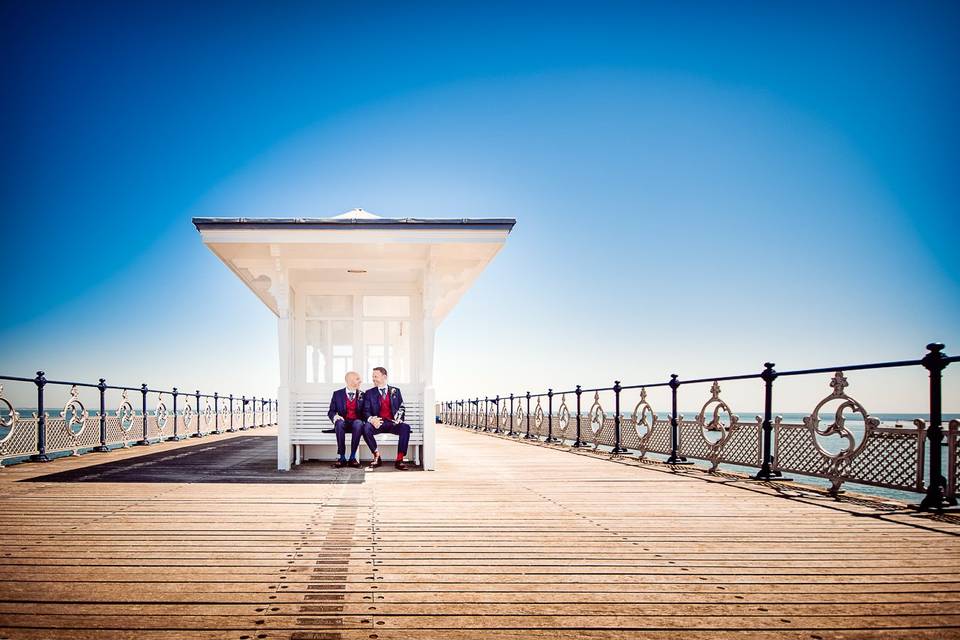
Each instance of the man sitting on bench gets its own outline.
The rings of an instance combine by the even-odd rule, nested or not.
[[[407,470],[407,466],[404,462],[410,436],[410,426],[403,421],[403,399],[399,388],[387,385],[387,370],[382,367],[375,367],[372,376],[376,386],[366,391],[364,395],[363,411],[367,418],[364,427],[364,436],[374,457],[370,467],[379,467],[382,463],[375,439],[375,433],[398,434],[398,444],[395,468],[399,470]]]
[[[364,427],[364,421],[367,415],[364,411],[362,394],[359,388],[361,379],[358,373],[352,371],[345,374],[345,388],[334,391],[329,404],[328,416],[334,424],[334,433],[336,434],[338,459],[333,466],[338,469],[344,466],[361,467],[356,457],[362,434],[371,450],[375,450],[376,444],[372,436],[367,437]],[[351,433],[351,449],[349,463],[345,456],[345,437],[348,429]]]

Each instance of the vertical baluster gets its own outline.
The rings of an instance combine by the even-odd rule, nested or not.
[[[582,390],[581,385],[576,385],[575,391],[576,399],[576,439],[572,447],[579,448],[585,445],[581,438],[581,398]]]
[[[148,388],[146,383],[142,383],[140,390],[142,395],[142,403],[141,407],[142,413],[142,440],[137,444],[144,446],[150,445],[148,430],[148,421],[147,398]]]
[[[241,425],[240,430],[246,430],[246,409],[247,401],[244,394],[244,396],[241,396]]]
[[[494,433],[500,434],[500,430],[500,397],[498,394],[495,399],[496,404],[495,415],[495,426]]]
[[[621,417],[620,402],[621,382],[616,379],[613,388],[615,396],[614,436],[614,446],[611,453],[616,454],[621,454],[627,451],[622,445],[621,432]]]
[[[179,434],[178,412],[177,405],[178,389],[173,386],[172,393],[172,408],[174,424],[173,435],[173,439],[177,441],[185,439],[185,436]]]
[[[670,423],[671,425],[671,453],[666,463],[675,464],[680,464],[687,460],[678,454],[679,444],[679,429],[678,422],[677,391],[680,384],[677,374],[671,374],[671,378],[669,384],[671,391],[672,406]]]
[[[778,375],[774,369],[775,363],[767,362],[761,375],[764,385],[764,413],[762,425],[762,465],[760,470],[753,478],[759,480],[769,480],[775,477],[772,467],[772,391],[773,383]]]
[[[484,408],[483,431],[489,431],[489,397],[485,395],[484,402]]]
[[[257,406],[256,397],[253,397],[251,405],[252,413],[251,419],[252,425],[251,423],[251,428],[255,428],[259,426],[257,418],[257,413],[256,408]]]
[[[232,392],[229,396],[229,406],[230,418],[228,431],[232,432],[236,431],[234,424],[234,398]]]
[[[37,404],[38,408],[37,413],[37,446],[38,452],[30,457],[32,461],[43,462],[47,462],[51,459],[46,455],[46,420],[44,402],[44,387],[47,383],[44,371],[38,371],[34,380],[37,390]]]
[[[215,391],[214,396],[214,419],[215,425],[214,434],[220,434],[221,432],[219,422],[219,399],[218,392]]]
[[[100,378],[97,387],[99,391],[100,441],[100,445],[92,449],[97,452],[108,452],[109,448],[107,445],[107,426],[105,394],[107,389],[105,378]]]
[[[552,398],[554,394],[550,387],[547,394],[548,400],[548,410],[547,414],[548,428],[548,433],[545,442],[557,442],[557,439],[553,437],[552,432]]]
[[[514,434],[513,427],[514,429],[514,421],[515,417],[514,406],[514,395],[512,392],[509,397],[510,401],[510,405],[509,426],[508,436],[513,436]]]
[[[533,439],[530,430],[531,423],[530,406],[531,393],[528,390],[526,393],[526,433],[524,437],[526,439]]]
[[[927,433],[930,466],[928,474],[929,479],[926,494],[918,508],[922,510],[937,510],[957,504],[956,496],[948,495],[945,479],[942,472],[942,454],[941,447],[943,438],[942,419],[942,372],[948,364],[947,357],[942,351],[945,346],[941,343],[931,343],[927,345],[928,352],[921,361],[929,373],[930,424]]]
[[[195,390],[196,410],[197,426],[196,437],[201,437],[204,435],[202,431],[203,415],[203,411],[201,408],[201,399],[199,390]]]

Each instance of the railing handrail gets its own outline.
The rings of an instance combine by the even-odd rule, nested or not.
[[[99,389],[101,384],[78,381],[73,381],[53,380],[44,378],[46,384],[52,384],[66,386],[74,386],[95,389]],[[169,389],[164,389],[148,387],[145,389],[149,393],[186,395],[197,396],[196,392],[183,391],[176,387]],[[110,385],[108,384],[104,387],[109,390],[122,390],[139,392],[143,391],[143,385],[137,386],[128,386]],[[0,380],[32,383],[36,383],[36,378],[27,378],[14,376],[0,375]],[[199,393],[199,397],[204,398],[227,398],[230,396],[214,392],[209,394]],[[244,396],[233,396],[238,399]],[[250,396],[251,399],[257,396]]]
[[[776,371],[779,377],[825,373],[840,371],[849,371],[916,366],[923,365],[923,359],[888,361],[876,363],[865,363],[783,371]],[[739,374],[699,378],[687,380],[680,378],[676,379],[680,385],[686,385],[762,378],[763,371],[757,373]],[[626,390],[669,386],[672,382],[663,380],[644,384],[624,384],[619,388]],[[581,393],[588,393],[614,390],[614,386],[602,387],[580,388]],[[943,359],[947,364],[951,363],[960,362],[960,356],[947,356]],[[553,395],[570,394],[576,393],[576,389],[553,391]],[[548,392],[530,394],[530,398],[548,397]],[[501,399],[511,394],[499,394]],[[487,396],[492,400],[495,396]],[[522,397],[526,398],[526,391]]]

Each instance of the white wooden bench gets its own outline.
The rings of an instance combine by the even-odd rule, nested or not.
[[[296,401],[290,427],[291,443],[294,447],[295,464],[299,464],[304,460],[319,459],[332,461],[336,459],[336,433],[323,433],[324,429],[332,429],[333,425],[328,416],[329,401],[311,400]],[[407,458],[419,466],[422,460],[424,440],[424,419],[422,403],[418,401],[409,402],[404,401],[404,422],[410,425],[411,429]],[[389,462],[395,457],[399,436],[392,434],[376,434],[376,440],[384,461]],[[362,439],[357,458],[361,460],[370,460],[373,456]],[[346,436],[346,446],[348,451],[352,435],[348,432]]]

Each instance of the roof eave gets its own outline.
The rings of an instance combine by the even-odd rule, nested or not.
[[[208,229],[320,229],[326,228],[349,229],[397,229],[414,227],[420,229],[457,229],[502,230],[511,231],[517,221],[513,218],[451,219],[429,219],[411,218],[393,219],[383,218],[375,219],[285,218],[223,218],[195,217],[192,221],[199,232]]]

